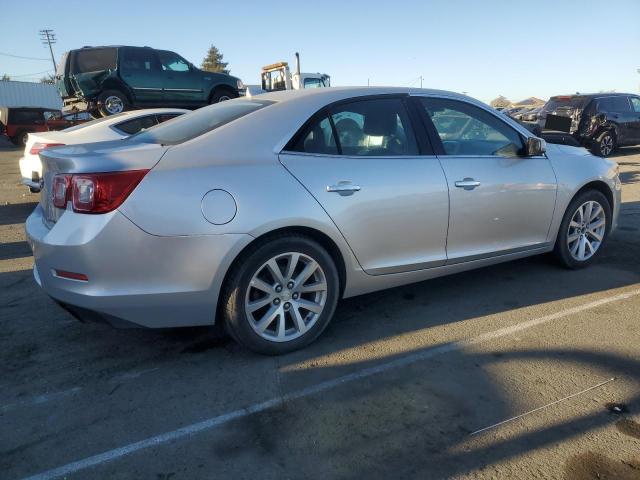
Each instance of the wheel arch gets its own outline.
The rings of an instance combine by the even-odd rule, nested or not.
[[[207,97],[208,104],[211,100],[212,96],[216,93],[220,91],[225,91],[237,94],[237,90],[232,87],[232,86],[228,84],[224,84],[220,83],[222,84],[217,84],[215,85],[211,88]]]
[[[339,282],[339,298],[342,297],[346,284],[347,277],[346,264],[342,253],[339,247],[331,237],[317,229],[311,227],[301,226],[288,226],[269,231],[256,237],[243,248],[235,257],[228,267],[219,288],[223,290],[228,280],[229,275],[237,264],[242,261],[247,252],[254,248],[261,243],[266,242],[273,238],[284,236],[288,234],[299,235],[306,237],[315,241],[325,248],[334,261],[338,272]],[[221,310],[222,295],[219,295],[217,300],[216,319],[222,319]]]
[[[126,96],[128,101],[130,105],[133,105],[134,101],[131,89],[123,82],[117,79],[113,78],[107,78],[102,83],[100,87],[100,92],[96,96],[96,98],[104,92],[108,90],[116,90],[122,92]]]
[[[589,190],[594,190],[598,191],[604,195],[607,200],[612,211],[613,211],[615,205],[614,194],[609,185],[605,181],[599,180],[593,180],[583,185],[580,189],[576,191],[569,201],[568,206],[579,195]]]

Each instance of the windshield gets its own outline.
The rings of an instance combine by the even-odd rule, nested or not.
[[[272,101],[262,100],[252,100],[239,99],[214,104],[184,115],[166,123],[157,126],[152,129],[128,137],[138,142],[168,145],[178,144],[202,135],[220,126],[244,116],[273,103]]]
[[[80,129],[86,127],[98,124],[116,118],[128,115],[131,113],[129,112],[121,112],[123,113],[116,114],[82,123],[68,128],[63,130],[65,132],[72,132]]]

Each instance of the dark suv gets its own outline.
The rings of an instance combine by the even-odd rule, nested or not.
[[[551,97],[540,112],[539,119],[540,124],[543,128],[543,137],[553,132],[565,132],[571,134],[579,144],[591,150],[594,154],[605,157],[609,155],[619,146],[640,145],[640,97],[636,95],[616,93],[602,93],[600,94],[581,94]]]
[[[237,97],[244,92],[244,86],[240,79],[227,74],[202,71],[179,55],[170,51],[153,49],[149,47],[109,46],[105,47],[86,47],[65,53],[56,73],[57,86],[64,103],[63,110],[85,110],[104,116],[115,114],[132,108],[165,107],[198,108],[205,105]]]

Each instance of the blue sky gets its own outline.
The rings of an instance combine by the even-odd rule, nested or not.
[[[607,90],[639,92],[640,82],[640,0],[611,0],[607,2],[582,0],[394,0],[326,0],[310,2],[290,1],[253,1],[156,0],[150,1],[92,0],[55,2],[35,0],[24,2],[0,0],[0,52],[23,56],[49,58],[48,50],[39,43],[39,28],[53,28],[59,38],[54,50],[57,61],[64,51],[86,45],[124,44],[149,46],[176,51],[198,66],[211,43],[222,51],[232,73],[249,84],[258,83],[260,66],[280,60],[293,61],[295,50],[301,53],[302,71],[318,71],[330,74],[334,85],[374,85],[419,86],[419,76],[423,77],[423,86],[465,92],[486,102],[501,93],[515,101],[532,95],[544,98],[554,94]],[[7,73],[17,79],[30,79],[51,66],[47,61],[18,59],[0,55],[0,75]]]

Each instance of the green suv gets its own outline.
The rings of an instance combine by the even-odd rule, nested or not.
[[[95,116],[107,116],[134,108],[167,107],[195,108],[237,97],[246,91],[241,80],[227,74],[202,71],[174,52],[146,47],[116,46],[86,47],[65,53],[56,73],[57,87],[63,99],[64,111],[87,110]]]

